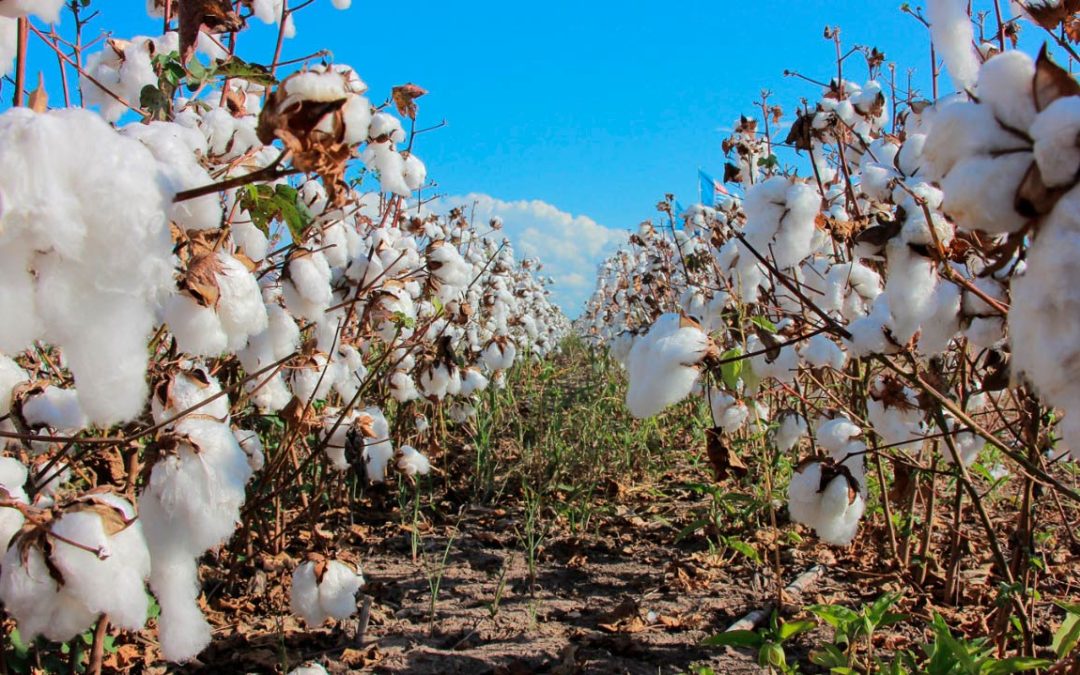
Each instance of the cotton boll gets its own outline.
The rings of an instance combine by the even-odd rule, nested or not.
[[[745,403],[719,391],[712,391],[710,397],[714,426],[721,427],[725,433],[731,434],[743,427],[750,414],[749,410]]]
[[[812,462],[797,468],[792,476],[788,490],[788,510],[793,521],[811,526],[818,522],[820,510],[820,499],[818,495],[818,490],[821,479],[821,464],[817,462]]]
[[[263,443],[256,432],[234,428],[233,433],[238,443],[247,456],[249,466],[253,472],[261,471],[265,464],[265,453]]]
[[[326,354],[321,352],[315,352],[301,364],[291,369],[289,379],[289,383],[294,395],[303,403],[316,400],[322,400],[326,398],[335,382],[339,378],[337,362],[330,362]]]
[[[425,456],[410,445],[404,445],[400,447],[401,455],[397,464],[398,469],[409,476],[422,475],[427,475],[430,471],[430,463],[426,456]]]
[[[14,19],[30,15],[34,15],[47,23],[54,24],[59,23],[60,19],[59,11],[64,7],[64,0],[8,0],[0,6],[0,16]]]
[[[224,328],[220,318],[212,308],[203,306],[193,297],[185,293],[179,293],[169,298],[165,306],[164,319],[177,342],[177,346],[183,351],[196,356],[216,356],[226,351],[230,339]]]
[[[806,341],[801,353],[802,357],[813,368],[829,367],[838,371],[842,370],[846,362],[846,355],[843,350],[824,333],[819,333]]]
[[[1080,97],[1069,96],[1057,99],[1039,113],[1029,131],[1034,141],[1034,157],[1044,182],[1049,187],[1069,186],[1075,181],[1080,170],[1080,150],[1074,142],[1080,132]]]
[[[930,357],[937,355],[945,351],[960,329],[960,319],[961,295],[959,287],[952,283],[939,283],[935,289],[932,300],[933,309],[927,320],[923,322],[918,343],[920,353]]]
[[[400,403],[402,403],[419,398],[420,395],[412,378],[404,370],[396,370],[391,376],[390,380],[391,392],[392,397]]]
[[[956,223],[959,228],[967,230],[982,230],[993,234],[1018,232],[1026,223],[1027,219],[1015,211],[1014,204],[1016,191],[1032,163],[1032,155],[1027,152],[1016,152],[997,157],[979,155],[960,160],[946,176],[942,185],[945,196],[943,209]]]
[[[283,281],[282,290],[286,306],[290,313],[296,316],[313,321],[318,321],[332,302],[331,271],[325,256],[320,252],[310,252],[301,250],[290,258],[287,278]]]
[[[49,385],[42,393],[30,396],[22,406],[22,415],[31,428],[48,427],[70,434],[84,429],[89,423],[85,414],[79,404],[78,392],[73,389],[62,389]]]
[[[966,0],[929,0],[927,6],[927,17],[930,24],[931,36],[936,52],[943,60],[955,88],[959,90],[970,88],[975,85],[979,72],[980,63],[974,47],[974,32],[968,12]]]
[[[364,438],[364,449],[362,455],[366,463],[366,472],[369,482],[385,482],[387,473],[387,465],[393,459],[394,451],[389,435],[389,424],[381,410],[376,407],[368,407],[362,412],[371,418],[371,428],[373,432],[373,438]]]
[[[482,360],[489,371],[507,370],[512,367],[516,354],[516,347],[512,342],[495,340],[485,348],[482,354]]]
[[[5,609],[16,621],[23,639],[32,640],[40,634],[53,641],[68,641],[93,624],[97,615],[70,596],[62,593],[57,583],[51,577],[41,550],[36,546],[29,546],[24,560],[18,545],[8,547],[0,570],[0,598],[4,603]]]
[[[1064,196],[1044,221],[1028,252],[1028,265],[1023,275],[1015,276],[1012,282],[1008,329],[1012,358],[1009,366],[1017,377],[1027,377],[1046,405],[1062,408],[1066,413],[1063,428],[1065,444],[1072,450],[1074,458],[1080,455],[1080,429],[1074,421],[1080,418],[1080,373],[1075,366],[1080,360],[1077,348],[1080,343],[1080,297],[1075,280],[1080,277],[1080,193],[1074,190]]]
[[[885,292],[891,316],[889,323],[894,339],[901,344],[907,343],[934,310],[933,295],[937,282],[937,272],[933,261],[916,253],[903,242],[891,241],[887,247],[887,257],[890,273],[886,282]]]
[[[215,275],[220,291],[220,296],[216,309],[222,326],[228,337],[227,349],[234,350],[242,348],[246,343],[249,336],[262,332],[268,326],[267,312],[263,302],[257,280],[238,259],[220,251],[217,255],[222,267]]]
[[[804,418],[793,411],[787,411],[779,415],[779,424],[773,436],[774,443],[778,451],[784,453],[789,452],[798,442],[801,437],[807,433],[808,428]]]
[[[832,419],[819,422],[816,434],[817,443],[828,452],[833,453],[839,452],[853,439],[862,433],[862,429],[850,421],[846,416],[841,415]]]
[[[401,143],[405,141],[406,135],[399,119],[392,115],[381,112],[377,112],[372,117],[370,127],[370,138],[374,141],[379,141],[385,138],[394,143]]]
[[[16,459],[8,457],[0,457],[0,497],[6,491],[6,498],[27,504],[28,500],[24,487],[28,477],[28,472],[26,467]],[[0,550],[6,550],[13,536],[20,530],[25,520],[21,512],[17,508],[3,507],[0,511]]]
[[[842,546],[850,544],[856,534],[859,522],[865,509],[865,503],[860,493],[852,490],[846,477],[838,476],[829,483],[821,497],[820,520],[815,526],[815,531],[822,540],[833,545]]]
[[[326,669],[318,663],[311,662],[290,670],[288,675],[327,675]],[[336,6],[343,3],[347,6],[351,0],[334,0],[335,7]]]
[[[116,532],[107,529],[101,511],[81,510],[66,511],[50,528],[54,536],[50,558],[64,579],[63,592],[69,594],[92,612],[109,614],[110,623],[128,630],[139,630],[145,622],[148,606],[144,583],[150,572],[150,557],[140,522],[136,520],[131,504],[117,495],[102,494],[91,498],[98,509],[109,509],[121,520],[123,529]],[[66,542],[76,542],[86,547],[101,550],[106,554],[105,558]]]
[[[155,394],[151,401],[151,409],[155,422],[160,424],[216,396],[214,400],[197,408],[193,414],[210,417],[222,422],[227,422],[229,418],[229,398],[224,395],[218,396],[222,391],[220,384],[216,378],[209,374],[203,366],[195,365],[186,370],[178,371],[156,388]]]
[[[315,561],[310,560],[301,564],[294,573],[290,599],[291,610],[312,626],[317,626],[332,618],[342,620],[356,613],[356,594],[364,583],[363,576],[344,563],[334,560],[327,561],[323,560]]]
[[[1026,130],[1037,115],[1032,94],[1032,82],[1035,76],[1035,66],[1030,56],[1019,50],[1009,50],[995,56],[982,65],[978,75],[977,93],[981,103],[990,106],[998,120],[1015,129]]]
[[[407,186],[412,190],[417,190],[422,187],[426,179],[427,173],[426,168],[422,161],[411,152],[404,160],[403,171],[403,178]]]
[[[923,155],[929,178],[939,179],[948,174],[960,160],[976,155],[985,155],[998,151],[1012,151],[1025,149],[1021,141],[1001,128],[995,119],[991,107],[964,101],[947,103],[936,113],[924,147]]]
[[[665,314],[656,321],[646,334],[636,340],[628,358],[627,367],[630,381],[626,400],[628,408],[635,417],[642,418],[654,415],[669,405],[676,403],[688,395],[699,374],[696,366],[714,347],[706,334],[694,322],[687,322],[676,314]]]
[[[10,71],[17,53],[18,34],[17,29],[18,23],[16,19],[0,16],[0,77],[7,75]]]

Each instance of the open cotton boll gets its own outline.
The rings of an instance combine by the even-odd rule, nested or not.
[[[933,309],[929,317],[922,323],[918,344],[920,353],[928,357],[940,354],[947,350],[953,338],[959,333],[960,325],[961,293],[957,284],[943,282],[938,284],[934,291],[932,301]]]
[[[363,576],[345,563],[335,560],[310,560],[301,564],[294,573],[290,597],[290,607],[293,613],[301,617],[311,626],[319,626],[328,619],[343,620],[353,615],[357,610],[356,595],[364,582]]]
[[[867,418],[875,432],[885,445],[898,447],[905,450],[915,451],[921,446],[925,430],[922,423],[923,413],[919,408],[913,391],[896,383],[886,384],[879,380],[871,386],[870,396],[867,400]]]
[[[385,416],[379,408],[373,406],[365,409],[363,413],[371,418],[372,438],[364,438],[364,448],[362,456],[366,464],[366,474],[369,481],[374,482],[385,482],[387,475],[387,466],[394,456],[394,450],[390,437],[389,424]]]
[[[294,367],[290,370],[289,383],[294,395],[303,403],[316,400],[322,400],[327,397],[333,385],[339,378],[338,363],[330,361],[324,352],[316,352],[311,355],[301,364]]]
[[[196,356],[214,356],[225,352],[229,344],[229,336],[226,332],[219,316],[212,308],[201,305],[198,300],[186,293],[177,293],[168,299],[165,306],[164,319],[177,342],[177,346],[183,351]]]
[[[372,117],[370,125],[370,138],[374,141],[381,141],[388,140],[392,143],[401,143],[405,141],[406,136],[400,120],[396,117],[387,113],[381,112],[377,112]]]
[[[1006,132],[996,120],[991,107],[965,101],[945,103],[934,117],[933,124],[928,134],[923,152],[928,178],[941,179],[961,160],[976,155],[984,155],[999,151],[1024,149],[1024,144],[1016,137]]]
[[[312,321],[318,321],[330,306],[333,298],[331,286],[331,270],[325,257],[320,251],[310,252],[301,249],[291,256],[287,269],[287,275],[282,284],[282,291],[286,307],[292,315]]]
[[[414,154],[410,153],[404,160],[403,171],[403,178],[406,185],[412,190],[419,190],[423,185],[426,179],[427,173],[426,167],[420,159]]]
[[[782,382],[793,382],[797,374],[799,365],[799,355],[794,345],[787,346],[778,348],[776,357],[771,359],[769,353],[762,353],[750,358],[750,365],[754,375],[763,380],[770,377]],[[765,347],[761,340],[755,335],[751,335],[747,341],[747,353],[762,351]]]
[[[656,321],[645,335],[636,339],[628,358],[627,367],[630,381],[626,399],[627,406],[635,417],[642,418],[654,415],[666,407],[684,399],[689,393],[699,375],[697,365],[715,348],[707,336],[694,322],[684,319],[676,314],[664,314]]]
[[[267,313],[256,278],[237,258],[221,251],[217,255],[222,267],[215,275],[220,292],[216,310],[228,339],[227,349],[234,351],[243,347],[246,343],[249,336],[262,332],[267,326]]]
[[[749,410],[745,403],[739,401],[727,394],[714,390],[710,395],[714,426],[722,428],[725,433],[733,433],[739,430],[744,425],[750,414]]]
[[[312,662],[300,666],[289,671],[288,675],[328,675],[326,670],[322,665]],[[351,0],[334,0],[335,7],[342,3],[347,7]]]
[[[77,432],[87,427],[89,422],[79,403],[78,392],[73,389],[63,389],[50,385],[41,393],[29,397],[22,406],[22,415],[31,429],[43,426],[69,433]]]
[[[969,431],[961,431],[953,437],[953,444],[964,466],[970,467],[976,459],[985,446],[985,439]],[[944,463],[951,466],[955,464],[953,452],[946,444],[942,443],[939,449]],[[955,424],[950,424],[950,431],[954,430]]]
[[[1069,96],[1057,99],[1038,114],[1030,128],[1029,132],[1034,140],[1034,156],[1044,182],[1049,187],[1054,187],[1070,185],[1075,181],[1080,168],[1080,149],[1076,145],[1075,140],[1080,132],[1080,96]]]
[[[151,402],[151,411],[156,424],[160,424],[213,397],[218,397],[196,409],[192,414],[211,417],[221,422],[227,422],[229,418],[229,398],[224,395],[218,396],[222,391],[220,383],[200,365],[194,365],[187,369],[178,371],[157,387]]]
[[[0,569],[0,597],[8,614],[15,619],[23,639],[32,640],[42,634],[49,640],[62,642],[69,640],[91,626],[97,617],[94,613],[73,597],[64,593],[50,574],[42,551],[36,546],[28,547],[24,558],[18,545],[7,548]]]
[[[482,352],[481,359],[487,369],[491,372],[510,369],[512,366],[517,354],[515,344],[510,341],[495,339]]]
[[[821,497],[819,520],[814,526],[815,531],[820,538],[827,543],[839,546],[849,545],[857,532],[859,522],[865,510],[865,503],[859,491],[852,489],[846,477],[838,476],[829,483]]]
[[[937,54],[942,58],[955,88],[961,90],[974,87],[979,74],[980,62],[974,47],[974,33],[970,17],[967,10],[968,4],[966,0],[928,0],[927,15],[930,24],[931,38]]]
[[[808,339],[802,349],[801,355],[808,365],[815,368],[829,367],[838,371],[842,370],[846,362],[846,355],[842,349],[824,333],[820,333]]]
[[[487,379],[477,367],[469,367],[464,370],[462,377],[462,382],[460,391],[460,395],[464,396],[468,396],[478,391],[482,391],[486,389],[489,383],[488,378]]]
[[[268,24],[280,24],[284,7],[284,0],[252,0],[251,5],[253,13],[261,22]],[[283,31],[284,37],[291,38],[295,36],[295,28],[293,16],[290,12],[286,17],[285,25]]]
[[[803,417],[793,411],[784,411],[779,416],[779,425],[774,432],[773,440],[778,452],[789,452],[808,431],[807,423]]]
[[[1026,130],[1031,125],[1037,113],[1032,94],[1032,82],[1035,76],[1035,66],[1032,58],[1020,50],[1008,50],[993,57],[983,64],[978,74],[977,93],[980,103],[990,106],[998,120],[1015,129]]]
[[[1018,232],[1028,221],[1014,209],[1015,194],[1032,163],[1032,154],[1027,152],[1016,152],[997,157],[978,155],[960,160],[945,177],[942,185],[945,196],[942,209],[962,230],[980,230],[994,234]]]
[[[370,142],[360,156],[368,169],[377,172],[381,191],[408,198],[412,191],[405,179],[405,160],[393,147],[392,143],[386,142]],[[372,129],[376,126],[373,118]]]
[[[821,477],[822,466],[820,462],[811,462],[796,468],[793,473],[788,488],[788,510],[793,521],[811,526],[818,522],[820,509],[820,499],[818,493]]]
[[[1072,190],[1061,199],[1044,221],[1028,252],[1026,270],[1012,279],[1008,329],[1012,358],[1009,366],[1016,377],[1027,377],[1045,404],[1063,409],[1066,413],[1062,426],[1065,444],[1071,449],[1073,457],[1080,457],[1080,355],[1080,287],[1075,283],[1080,276],[1080,191]]]
[[[835,453],[841,450],[853,439],[862,433],[862,428],[852,423],[846,416],[840,415],[832,419],[819,422],[816,434],[817,443],[829,453]]]
[[[905,344],[911,339],[934,310],[933,296],[938,277],[934,261],[915,252],[905,242],[893,240],[888,244],[886,252],[890,273],[886,281],[885,294],[888,298],[888,307],[891,315],[889,323],[894,339],[901,344]]]
[[[391,376],[390,380],[391,394],[394,399],[400,403],[402,403],[419,398],[420,396],[414,381],[405,370],[396,370]]]
[[[265,453],[263,443],[256,432],[234,428],[233,433],[238,443],[247,456],[249,466],[253,472],[261,471],[265,464]]]
[[[407,445],[400,446],[401,455],[397,464],[398,469],[409,476],[422,475],[427,475],[430,471],[431,466],[428,458],[411,446]]]
[[[120,496],[103,494],[92,497],[97,509],[110,509],[114,514],[107,524],[101,511],[79,509],[66,511],[49,528],[54,535],[50,559],[63,578],[63,592],[69,594],[94,613],[107,613],[112,624],[128,630],[138,630],[145,624],[148,607],[145,582],[150,573],[150,556],[141,526],[130,503]],[[107,555],[103,557],[67,542],[75,542],[84,547],[98,550]]]
[[[141,412],[146,400],[146,344],[153,330],[158,305],[173,286],[171,241],[165,214],[170,197],[163,188],[154,158],[140,145],[115,133],[99,116],[85,110],[65,109],[40,114],[18,107],[0,115],[0,194],[4,194],[0,232],[0,310],[6,318],[0,331],[0,349],[12,354],[30,345],[26,340],[41,339],[61,347],[81,397],[80,403],[92,423],[106,426],[133,418]],[[31,275],[30,251],[36,251]],[[87,166],[85,156],[97,158]]]

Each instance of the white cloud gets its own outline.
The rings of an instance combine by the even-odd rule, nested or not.
[[[554,277],[555,283],[551,295],[569,317],[577,316],[593,289],[597,265],[627,239],[627,232],[608,228],[583,215],[573,215],[541,200],[504,201],[485,194],[471,193],[466,195],[445,196],[425,206],[433,211],[440,213],[461,205],[467,214],[474,214],[474,222],[481,230],[492,217],[499,216],[503,221],[503,233],[509,238],[518,257],[538,257],[543,264],[542,275]]]

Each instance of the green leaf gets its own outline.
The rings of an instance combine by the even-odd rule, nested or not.
[[[1075,647],[1080,636],[1080,615],[1072,613],[1068,613],[1065,620],[1053,636],[1052,647],[1059,658],[1065,658]]]
[[[847,662],[847,657],[836,645],[830,644],[825,644],[822,650],[815,650],[810,653],[810,661],[815,664],[825,668],[831,669],[846,666]]]
[[[861,618],[857,613],[850,609],[839,605],[811,605],[808,609],[831,626],[838,629],[842,629],[861,620]]]
[[[214,71],[215,75],[233,78],[241,78],[253,83],[268,86],[276,84],[277,80],[267,67],[256,63],[247,62],[234,56],[227,61],[218,64]]]
[[[1006,675],[1012,673],[1022,672],[1051,666],[1055,663],[1051,660],[1028,657],[1021,657],[1017,656],[998,660],[992,660],[984,663],[980,671],[984,675]]]
[[[140,107],[146,111],[151,119],[156,120],[163,121],[168,119],[171,107],[171,101],[159,88],[148,84],[141,89],[139,103]]]
[[[794,636],[814,629],[818,624],[816,621],[809,619],[787,622],[779,626],[778,634],[779,640],[786,640]]]
[[[707,646],[755,647],[759,647],[765,642],[764,638],[755,631],[745,630],[736,630],[732,631],[727,631],[710,637],[703,640],[702,645]]]
[[[737,389],[738,382],[742,373],[744,360],[733,360],[721,365],[721,377],[725,385],[729,390],[734,391]],[[737,347],[728,350],[721,355],[721,360],[736,359],[743,354],[741,347]]]
[[[731,548],[753,561],[759,563],[761,562],[761,557],[757,550],[747,543],[739,539],[729,537],[725,539],[725,543]]]
[[[304,233],[311,222],[311,217],[306,208],[298,200],[298,191],[289,185],[279,184],[275,186],[275,198],[278,205],[281,218],[286,222],[295,243],[302,242]]]
[[[751,322],[760,328],[772,334],[776,334],[778,330],[776,326],[768,319],[762,316],[751,317]]]

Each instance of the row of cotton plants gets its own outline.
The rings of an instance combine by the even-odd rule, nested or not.
[[[498,222],[471,224],[462,210],[433,214],[416,201],[427,174],[403,122],[415,121],[418,86],[395,88],[392,107],[372,103],[357,72],[343,64],[304,66],[281,78],[229,56],[243,22],[230,3],[190,1],[171,4],[180,27],[161,36],[108,40],[86,56],[79,84],[87,108],[16,107],[0,114],[0,463],[2,564],[0,599],[26,639],[70,640],[106,615],[113,625],[134,631],[146,623],[150,588],[161,609],[156,629],[162,655],[171,662],[191,660],[210,642],[212,629],[200,605],[200,558],[242,531],[258,548],[275,545],[260,535],[259,508],[304,481],[300,467],[357,473],[373,483],[429,473],[436,426],[470,422],[483,389],[505,386],[507,373],[522,358],[540,359],[554,350],[569,324],[552,303],[537,260],[517,260]],[[356,560],[325,541],[291,576],[292,609],[312,626],[353,615],[363,578]],[[0,74],[13,66],[12,30],[19,21],[56,22],[62,1],[18,0],[0,5]],[[282,16],[282,2],[254,2],[254,15],[271,21]],[[116,455],[121,466],[110,474],[94,462]],[[190,86],[173,88],[178,71]],[[149,5],[160,17],[168,2]]]
[[[1004,30],[1041,32],[1053,48],[1058,25],[1069,13],[1013,2],[999,41],[977,41],[967,1],[931,0],[926,16],[936,53],[943,58],[955,91],[929,101],[904,92],[905,100],[891,101],[889,79],[876,52],[852,50],[842,72],[852,73],[864,52],[870,81],[833,80],[796,113],[782,139],[767,135],[768,126],[744,117],[723,145],[730,159],[725,176],[742,197],[724,196],[716,206],[697,205],[659,225],[644,222],[629,244],[600,266],[597,287],[575,329],[608,349],[628,374],[627,406],[636,417],[647,417],[693,396],[709,401],[715,426],[729,436],[767,430],[771,451],[786,454],[795,468],[787,491],[789,515],[833,545],[854,541],[868,500],[867,469],[881,469],[883,456],[899,473],[950,465],[965,496],[977,498],[966,470],[990,443],[1021,465],[1017,472],[1075,501],[1077,495],[1050,476],[1054,462],[1080,455],[1080,376],[1075,367],[1080,346],[1080,188],[1080,149],[1080,87],[1062,62],[1072,53],[1059,49],[1030,54],[1009,41]],[[1015,527],[1029,534],[1035,507],[1025,501]]]

